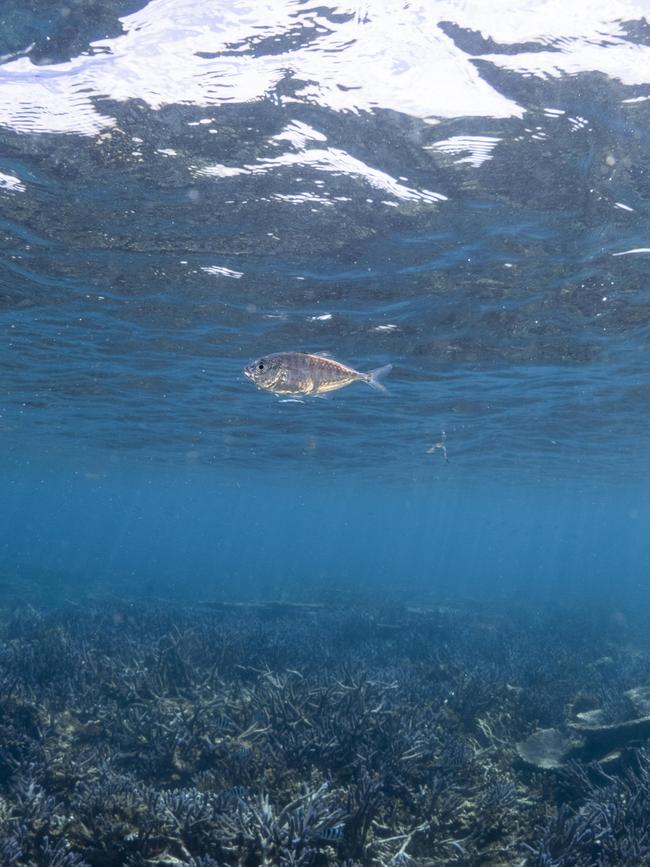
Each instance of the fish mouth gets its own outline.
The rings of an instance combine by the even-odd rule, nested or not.
[[[246,367],[243,369],[243,373],[247,378],[252,379],[253,377],[252,369],[250,367]]]

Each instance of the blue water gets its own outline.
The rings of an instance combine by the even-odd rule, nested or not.
[[[58,3],[47,7],[5,1],[0,12],[0,435],[1,448],[0,567],[5,582],[39,598],[103,590],[177,598],[336,598],[337,592],[390,593],[400,599],[602,600],[619,605],[646,602],[650,523],[649,358],[650,48],[643,4],[614,0],[573,13],[571,4],[460,3],[315,6],[305,2],[203,3],[187,0]],[[357,383],[324,399],[289,404],[256,389],[240,372],[253,357],[280,350],[324,351],[363,370],[392,362],[387,398]]]

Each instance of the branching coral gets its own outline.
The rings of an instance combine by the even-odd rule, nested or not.
[[[624,713],[623,691],[650,679],[650,665],[637,652],[630,666],[623,650],[609,644],[605,656],[597,627],[579,620],[580,634],[573,643],[570,625],[523,615],[507,620],[465,611],[351,611],[274,606],[186,608],[112,601],[95,609],[72,605],[44,613],[23,605],[7,620],[0,647],[0,860],[3,864],[104,867],[185,864],[195,867],[335,866],[524,863],[546,867],[644,863],[650,856],[647,835],[650,773],[644,752],[628,750],[616,774],[576,766],[565,779],[539,779],[519,766],[515,746],[543,720],[562,725],[566,709],[581,706],[576,696],[597,696],[610,713]],[[558,811],[557,803],[569,791],[572,806]]]

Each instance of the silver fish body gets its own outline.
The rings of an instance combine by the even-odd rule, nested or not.
[[[331,358],[322,355],[297,352],[286,352],[267,355],[257,359],[244,369],[244,374],[259,387],[278,395],[289,396],[316,396],[342,388],[356,381],[363,381],[380,391],[386,391],[379,379],[390,371],[393,365],[388,365],[366,373],[358,371]]]

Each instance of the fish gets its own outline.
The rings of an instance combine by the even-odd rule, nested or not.
[[[241,785],[237,785],[229,789],[221,792],[218,797],[218,801],[221,809],[231,810],[237,808],[241,801],[247,800],[248,792],[245,786]]]
[[[343,823],[323,829],[318,835],[320,839],[328,842],[339,841],[343,839],[345,835],[345,827]]]
[[[260,357],[248,365],[243,371],[244,375],[250,379],[260,388],[278,395],[301,396],[320,396],[359,381],[365,382],[379,392],[388,393],[380,380],[392,370],[392,363],[366,372],[362,372],[324,355],[298,352],[279,352]]]

